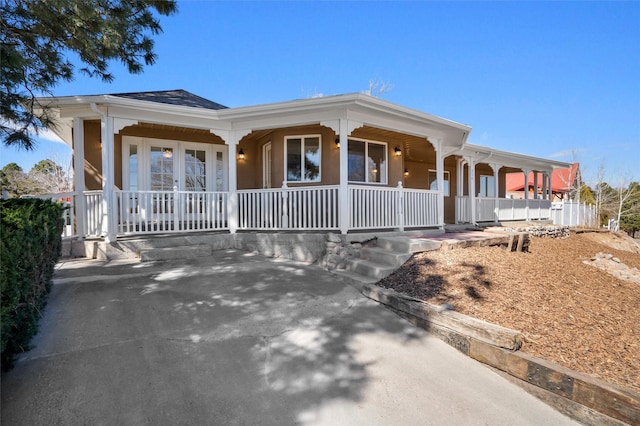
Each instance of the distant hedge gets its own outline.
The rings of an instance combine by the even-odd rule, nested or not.
[[[29,340],[37,333],[38,321],[47,300],[55,265],[61,254],[61,237],[63,226],[63,205],[49,200],[33,199],[10,199],[0,201],[0,264],[1,314],[0,320],[2,369],[7,370],[12,364],[14,355],[29,349]]]

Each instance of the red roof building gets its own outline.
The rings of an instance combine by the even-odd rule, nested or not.
[[[579,174],[579,163],[573,163],[569,168],[552,170],[551,179],[551,187],[554,198],[561,200],[565,198],[565,194],[569,193],[576,188],[576,184]],[[524,198],[524,190],[525,180],[524,173],[506,173],[506,190],[507,194],[515,198]],[[533,195],[534,181],[533,172],[530,172],[528,179],[528,192]],[[538,190],[540,194],[542,190],[542,179],[539,175],[538,182]]]

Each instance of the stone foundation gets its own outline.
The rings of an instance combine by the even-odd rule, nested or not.
[[[350,242],[343,235],[332,233],[327,233],[326,238],[324,256],[320,262],[320,266],[330,271],[333,270],[342,270],[346,269],[347,261],[354,258],[360,258],[360,254],[363,246],[361,242],[354,241]]]

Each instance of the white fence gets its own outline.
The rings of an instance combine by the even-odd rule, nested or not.
[[[594,206],[578,203],[580,202],[558,202],[552,204],[551,210],[551,214],[553,222],[556,225],[569,226],[597,227],[595,211]]]
[[[33,196],[28,197],[54,201],[62,203],[64,207],[63,214],[63,222],[64,220],[62,238],[68,238],[76,235],[75,222],[75,212],[74,203],[75,193],[71,192],[66,193],[52,194]]]

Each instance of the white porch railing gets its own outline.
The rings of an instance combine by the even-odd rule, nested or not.
[[[87,236],[94,237],[100,236],[102,233],[104,216],[103,215],[103,205],[102,207],[103,196],[102,191],[99,190],[95,191],[86,191],[83,193],[85,205],[85,211],[84,213],[86,230],[85,232]],[[77,230],[79,234],[81,230]]]
[[[404,227],[433,227],[443,225],[438,222],[438,191],[411,189],[405,189],[402,191],[404,200]]]
[[[397,228],[402,230],[406,227],[426,227],[439,226],[438,219],[437,199],[438,191],[407,189],[401,187],[379,187],[355,185],[349,185],[349,229],[355,230],[364,229],[380,229]]]
[[[206,231],[228,229],[227,214],[228,193],[224,192],[168,191],[125,191],[117,190],[116,194],[118,210],[118,228],[117,233],[123,235],[144,233]]]
[[[476,198],[476,222],[497,221],[498,217],[496,210],[496,200],[493,198]]]
[[[456,196],[456,223],[472,223],[471,216],[470,200],[468,196]]]
[[[118,191],[116,195],[118,217],[117,235],[222,230],[228,230],[229,192],[149,191]],[[340,230],[339,213],[338,186],[322,186],[238,191],[238,230]],[[356,185],[349,185],[349,230],[380,229],[397,229],[441,226],[438,222],[438,191]],[[593,206],[570,202],[552,203],[548,200],[476,198],[476,221],[553,220],[554,224],[572,226],[595,226],[595,214]],[[84,191],[81,204],[78,194],[73,192],[38,196],[38,198],[51,199],[65,204],[63,238],[83,236],[98,237],[105,233],[102,191]],[[456,198],[456,220],[461,223],[471,222],[469,197],[460,197]],[[84,212],[78,211],[83,203]]]
[[[528,220],[547,220],[551,219],[551,203],[549,200],[535,199],[520,199],[479,197],[475,199],[476,206],[475,217],[475,222],[488,222]],[[468,196],[458,196],[456,199],[456,217],[458,222],[463,223],[469,223],[471,216],[469,198]]]
[[[238,190],[238,229],[247,230],[326,230],[339,229],[338,186],[315,186],[307,187],[252,190]]]

